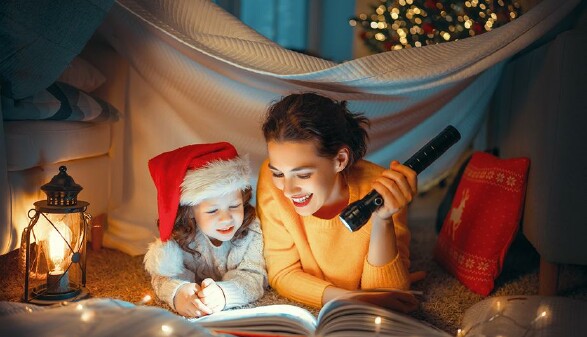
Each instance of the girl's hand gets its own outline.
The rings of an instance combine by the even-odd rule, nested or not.
[[[374,214],[383,220],[387,220],[391,218],[393,214],[398,212],[409,204],[413,199],[417,192],[417,176],[415,171],[408,167],[399,163],[398,161],[392,161],[390,165],[390,169],[383,171],[381,176],[374,181],[373,188],[383,197],[384,203]]]
[[[186,317],[199,317],[207,315],[212,313],[212,310],[205,305],[200,299],[197,294],[200,289],[199,285],[195,283],[188,283],[181,286],[178,290],[174,298],[174,305],[177,312],[179,314]]]
[[[198,296],[202,303],[206,305],[209,308],[215,313],[223,310],[226,304],[226,299],[223,291],[216,283],[212,278],[208,278],[203,280],[201,284],[201,289],[197,293]]]

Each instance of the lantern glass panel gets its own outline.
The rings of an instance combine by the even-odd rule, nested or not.
[[[29,270],[29,286],[30,292],[29,299],[34,303],[64,299],[75,298],[80,294],[84,295],[88,292],[85,288],[85,244],[87,232],[87,216],[84,212],[64,213],[51,213],[39,212],[37,221],[33,226],[30,234],[31,250],[31,264]]]
[[[51,274],[62,273],[71,268],[72,257],[75,252],[80,252],[81,244],[80,217],[80,213],[71,213],[69,214],[45,214],[40,217],[34,231],[39,233],[37,239],[40,244],[48,272]]]

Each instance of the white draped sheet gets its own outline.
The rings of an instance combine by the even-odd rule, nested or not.
[[[578,5],[579,0],[545,0],[513,22],[484,34],[454,42],[371,55],[339,64],[285,49],[265,38],[208,0],[120,0],[115,3],[99,32],[131,64],[127,87],[123,139],[118,141],[124,157],[121,204],[110,212],[104,245],[135,255],[144,253],[146,246],[157,234],[155,223],[157,218],[156,192],[147,169],[147,160],[159,153],[192,143],[226,141],[233,143],[241,153],[249,153],[254,174],[267,153],[260,128],[265,109],[274,101],[291,92],[314,91],[341,100],[347,100],[351,110],[363,113],[371,119],[369,159],[386,167],[392,159],[404,161],[450,123],[462,133],[462,139],[419,176],[419,189],[425,190],[447,175],[463,153],[467,150],[485,120],[488,105],[504,64],[511,57],[551,30]]]

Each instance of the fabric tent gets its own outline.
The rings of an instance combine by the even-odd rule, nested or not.
[[[482,35],[454,42],[378,54],[338,64],[285,49],[263,37],[209,1],[155,1],[121,0],[115,4],[100,31],[117,51],[130,61],[131,69],[128,81],[124,155],[128,163],[124,166],[122,207],[109,214],[109,228],[104,241],[106,246],[111,246],[133,254],[140,254],[156,234],[156,207],[155,190],[146,168],[147,160],[161,152],[191,143],[226,140],[235,144],[241,153],[249,153],[255,172],[265,155],[265,145],[259,128],[264,111],[271,102],[290,92],[315,91],[340,100],[348,100],[351,110],[364,113],[372,120],[370,149],[367,159],[386,166],[391,159],[405,160],[448,124],[454,125],[462,134],[461,140],[419,176],[420,190],[425,190],[443,178],[471,143],[484,121],[488,104],[505,62],[511,57],[548,32],[580,2],[546,0],[513,22]]]
[[[130,254],[141,254],[157,234],[155,223],[157,218],[156,193],[147,169],[147,160],[164,151],[192,143],[226,140],[236,145],[240,153],[248,153],[255,173],[265,156],[265,144],[259,127],[265,110],[271,102],[291,92],[314,91],[349,103],[351,110],[364,113],[371,119],[369,160],[385,166],[393,159],[404,161],[446,126],[452,124],[462,133],[462,139],[419,176],[420,191],[426,190],[445,176],[468,148],[484,123],[489,102],[504,65],[509,59],[548,33],[579,4],[581,0],[544,0],[515,21],[484,34],[458,41],[367,56],[339,64],[285,49],[260,35],[208,0],[117,0],[96,32],[130,64],[128,75],[113,87],[124,88],[123,121],[115,136],[113,147],[121,173],[115,179],[119,183],[108,214],[108,227],[104,241],[105,246],[119,249]],[[80,31],[79,36],[70,36],[71,49],[39,47],[33,63],[40,69],[52,66],[43,81],[30,80],[31,87],[42,88],[51,83],[76,53],[76,49],[87,35]],[[57,20],[57,24],[74,21],[82,27],[80,15],[69,15],[67,20]],[[88,27],[95,24],[100,15],[87,18]],[[54,64],[39,65],[40,58],[53,60]],[[21,89],[21,97],[32,93]],[[94,1],[86,1],[90,8]]]

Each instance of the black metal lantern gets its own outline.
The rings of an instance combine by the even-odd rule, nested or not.
[[[89,293],[85,286],[86,282],[86,248],[88,227],[91,217],[86,211],[89,203],[84,201],[77,200],[77,195],[83,189],[66,173],[67,167],[61,166],[58,174],[54,176],[50,182],[42,186],[41,190],[47,195],[47,199],[38,201],[34,203],[35,208],[30,210],[28,215],[30,219],[29,225],[24,229],[21,245],[25,252],[24,267],[25,272],[23,301],[34,304],[47,305],[65,301],[75,301],[88,297]]]

